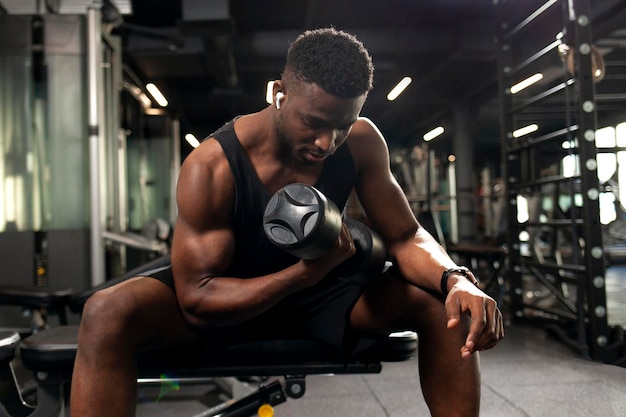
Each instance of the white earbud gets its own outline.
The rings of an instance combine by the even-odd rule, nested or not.
[[[280,109],[280,102],[284,96],[285,95],[281,92],[277,92],[276,95],[275,99],[276,103],[276,108],[279,109]]]

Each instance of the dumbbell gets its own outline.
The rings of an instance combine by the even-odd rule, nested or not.
[[[282,188],[273,195],[265,208],[263,223],[265,234],[272,243],[291,254],[302,259],[314,259],[326,254],[335,243],[341,231],[342,223],[341,213],[333,202],[327,199],[322,192],[311,186],[299,183],[293,183]],[[386,252],[381,237],[361,222],[350,219],[344,221],[354,241],[356,253],[337,267],[335,271],[337,275],[350,276],[362,273],[378,273],[382,271],[386,258]]]

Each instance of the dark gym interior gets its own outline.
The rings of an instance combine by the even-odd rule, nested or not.
[[[23,341],[45,329],[77,325],[81,316],[67,299],[168,255],[177,212],[174,194],[180,165],[198,143],[232,118],[265,108],[268,83],[280,78],[288,45],[304,30],[332,26],[355,34],[369,50],[374,62],[374,85],[360,114],[375,122],[389,145],[391,169],[421,223],[436,237],[456,261],[477,271],[483,289],[497,301],[506,319],[506,337],[495,349],[482,353],[482,416],[626,416],[626,201],[626,115],[626,0],[603,0],[0,0],[0,309],[0,338],[17,332]],[[276,407],[276,415],[392,417],[429,415],[419,391],[419,370],[403,361],[385,363],[381,374],[308,376],[307,395]],[[164,374],[139,386],[138,416],[213,416],[222,401],[247,395],[255,391],[260,375],[205,376],[187,385]],[[14,380],[26,400],[47,404],[35,390],[59,388],[20,366],[20,342],[8,336],[1,342],[2,378]],[[33,415],[10,403],[7,387],[0,387],[0,416]],[[406,76],[411,83],[392,101],[387,94]],[[56,416],[68,412],[61,396],[58,409],[35,415]],[[357,204],[346,207],[347,215],[360,216]],[[160,104],[154,85],[167,101]]]

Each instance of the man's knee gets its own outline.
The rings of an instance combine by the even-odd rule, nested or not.
[[[132,330],[128,327],[134,322],[135,308],[136,303],[132,299],[132,293],[112,287],[102,290],[95,293],[88,299],[84,306],[81,318],[81,334],[90,338],[99,337],[118,337],[123,335]]]

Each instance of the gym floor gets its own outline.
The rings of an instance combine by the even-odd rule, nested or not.
[[[535,323],[508,325],[505,339],[494,349],[481,354],[482,372],[482,397],[481,416],[486,417],[622,417],[626,416],[626,368],[604,364],[584,359],[545,329]],[[382,373],[377,375],[308,376],[305,396],[297,400],[291,399],[275,408],[275,416],[304,417],[328,416],[347,417],[402,417],[430,415],[421,395],[417,360],[409,362],[385,364]],[[214,398],[214,385],[185,386],[176,391],[169,386],[141,389],[137,417],[159,416],[199,417],[206,406],[219,403]],[[610,323],[626,326],[626,266],[611,267],[607,273],[607,293]]]

